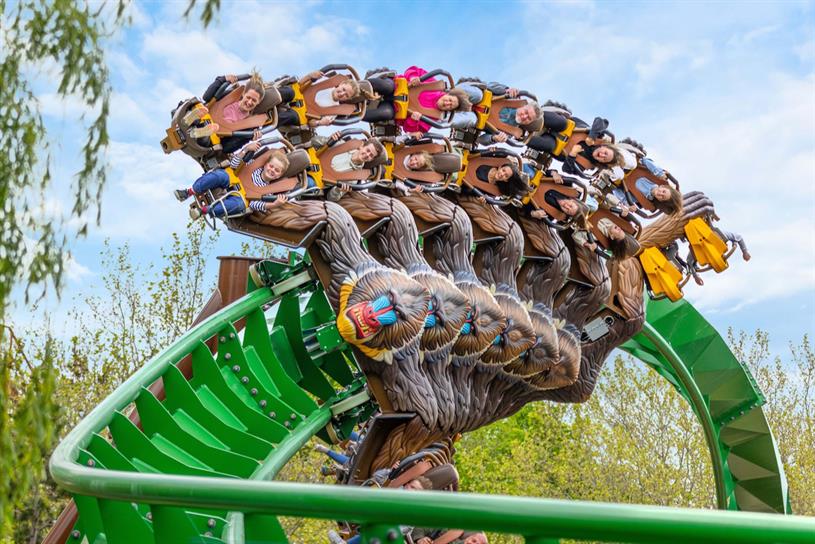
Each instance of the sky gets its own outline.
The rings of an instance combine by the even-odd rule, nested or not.
[[[170,110],[181,100],[201,93],[215,76],[258,69],[268,80],[284,74],[300,75],[330,63],[347,63],[362,71],[383,65],[400,70],[412,65],[445,69],[455,75],[500,81],[567,104],[579,118],[607,117],[617,138],[630,136],[645,144],[651,157],[679,180],[683,190],[702,190],[714,200],[722,229],[742,233],[754,258],[747,264],[736,256],[722,275],[705,274],[705,287],[688,284],[684,293],[720,331],[768,329],[775,353],[784,354],[786,345],[815,330],[815,8],[812,2],[599,2],[573,0],[561,2],[504,3],[439,1],[410,4],[393,2],[223,2],[220,14],[206,31],[196,20],[181,17],[188,2],[136,2],[129,7],[133,23],[107,40],[105,48],[113,85],[109,157],[110,172],[101,207],[102,220],[86,237],[72,241],[66,285],[60,299],[50,294],[33,310],[17,292],[11,320],[18,325],[35,325],[46,312],[60,335],[70,332],[67,314],[78,298],[104,283],[100,253],[106,239],[114,246],[127,243],[139,263],[159,263],[161,246],[187,223],[186,207],[174,200],[171,189],[187,186],[200,174],[199,166],[180,152],[165,156],[159,145],[170,118]],[[79,163],[83,108],[74,99],[59,100],[46,67],[36,73],[36,87],[49,134],[55,178],[42,212],[57,220],[70,212],[70,183]],[[224,229],[218,254],[238,253],[242,239]],[[218,268],[214,258],[207,274],[214,277]]]

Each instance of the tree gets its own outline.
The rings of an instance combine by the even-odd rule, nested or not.
[[[49,340],[39,344],[37,331],[27,331],[28,345],[22,346],[32,354],[32,368],[29,378],[17,371],[9,382],[18,384],[16,397],[11,398],[13,430],[0,436],[12,436],[12,445],[21,444],[13,451],[30,452],[27,456],[19,455],[2,459],[10,466],[0,466],[0,491],[7,481],[13,491],[8,504],[4,535],[14,535],[14,542],[39,542],[69,498],[45,477],[45,464],[56,442],[56,437],[73,428],[83,416],[106,397],[124,380],[189,328],[214,284],[205,285],[206,271],[218,233],[209,231],[200,221],[182,234],[173,234],[170,243],[161,250],[163,257],[162,264],[141,266],[133,262],[127,244],[117,248],[106,244],[102,265],[105,282],[101,292],[86,295],[70,315],[79,332],[65,341]],[[31,471],[19,470],[26,465],[33,467]],[[12,523],[10,511],[16,511]]]

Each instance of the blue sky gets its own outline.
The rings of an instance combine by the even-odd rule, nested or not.
[[[687,286],[686,295],[720,329],[769,329],[776,352],[815,328],[815,13],[812,2],[653,2],[573,2],[502,3],[437,1],[414,4],[391,2],[294,3],[224,2],[220,16],[206,32],[181,17],[187,2],[132,4],[133,26],[113,36],[106,45],[114,89],[109,158],[111,170],[102,205],[102,222],[83,239],[73,242],[68,281],[61,301],[49,295],[36,314],[19,299],[11,316],[18,324],[32,324],[46,310],[58,328],[77,297],[101,284],[100,251],[107,237],[114,246],[127,242],[140,263],[158,262],[160,245],[187,222],[186,212],[169,194],[172,188],[188,185],[199,173],[198,167],[182,154],[164,155],[159,146],[172,107],[182,98],[201,93],[216,74],[245,72],[255,66],[265,77],[304,73],[329,63],[346,62],[362,71],[377,66],[443,68],[455,75],[498,80],[567,103],[579,117],[607,116],[617,137],[631,136],[646,144],[650,155],[679,179],[684,190],[703,190],[713,198],[724,229],[742,232],[754,257],[748,264],[734,258],[730,270],[719,276],[705,275],[706,287]],[[78,166],[81,106],[56,98],[48,68],[40,69],[37,82],[54,156],[54,185],[42,212],[58,218],[69,211],[67,186]],[[224,232],[219,253],[239,251],[240,238]]]

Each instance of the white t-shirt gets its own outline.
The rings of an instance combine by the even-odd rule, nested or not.
[[[355,164],[352,160],[353,151],[350,151],[341,153],[332,158],[331,163],[331,168],[336,172],[346,172],[363,168],[364,164]]]
[[[317,92],[315,95],[315,101],[319,106],[324,107],[330,107],[339,105],[339,102],[333,99],[332,95],[334,88],[328,88]]]

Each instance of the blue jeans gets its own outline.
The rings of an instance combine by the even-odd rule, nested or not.
[[[229,190],[230,186],[230,178],[226,171],[222,169],[215,169],[200,176],[193,184],[193,190],[195,194],[200,194],[210,190],[219,189]],[[245,210],[245,204],[243,198],[237,195],[228,195],[220,201],[211,206],[207,213],[215,217],[220,217],[240,213]]]
[[[326,453],[326,455],[335,461],[341,464],[345,464],[349,461],[349,457],[343,454],[330,449]]]

